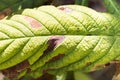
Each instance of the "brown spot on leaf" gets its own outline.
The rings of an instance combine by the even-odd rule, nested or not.
[[[105,64],[98,64],[94,66],[91,71],[94,71],[101,68],[105,68],[106,67]]]
[[[94,80],[112,80],[112,78],[115,73],[115,64],[110,64],[110,65],[102,69],[93,71],[89,73],[90,77]],[[116,79],[115,78],[115,80],[116,80]],[[118,78],[118,80],[119,80],[119,79]]]
[[[22,71],[28,68],[29,68],[30,65],[28,61],[24,61],[21,63],[17,64],[17,65],[4,70],[2,70],[2,72],[4,75],[12,80],[18,76],[21,70]]]
[[[109,63],[114,64],[115,64],[115,76],[117,76],[120,72],[120,61],[116,60],[114,60]]]
[[[28,74],[31,73],[31,69],[29,68],[27,68],[27,72]]]
[[[49,73],[47,72],[55,69],[46,68],[48,69],[45,69],[41,72],[44,74]]]
[[[87,62],[86,66],[87,65],[88,66],[92,64],[92,62]]]
[[[48,47],[44,52],[45,54],[51,51],[61,43],[63,42],[61,41],[63,41],[65,37],[63,36],[52,36],[48,41],[49,46]]]
[[[65,7],[60,7],[59,10],[66,12],[72,12],[72,9]]]
[[[42,26],[42,24],[38,21],[31,17],[27,16],[25,16],[24,19],[29,22],[33,29],[34,28],[38,28]]]
[[[118,60],[114,60],[109,63],[120,63],[120,61]]]
[[[92,69],[92,71],[94,71],[99,68],[105,68],[113,64],[116,64],[116,73],[118,73],[119,72],[120,74],[120,67],[119,69],[120,65],[120,61],[116,60],[112,60],[114,61],[110,61],[109,63],[103,64],[96,64]],[[118,68],[118,66],[119,66],[119,67]]]
[[[108,64],[105,64],[105,67],[110,65],[110,63],[106,63]]]
[[[56,56],[49,60],[48,63],[54,61],[58,60],[65,56],[65,54],[60,54]]]

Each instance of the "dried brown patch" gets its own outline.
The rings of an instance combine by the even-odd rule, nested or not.
[[[108,63],[106,64],[98,64],[93,67],[91,71],[94,71],[100,68],[104,68],[109,66],[107,65],[111,65]]]
[[[66,55],[64,54],[60,54],[56,56],[49,60],[47,63],[55,61],[60,59]]]
[[[65,38],[64,36],[52,36],[48,41],[49,46],[48,47],[44,52],[45,54],[49,52],[50,52],[62,42]]]
[[[115,73],[115,64],[110,64],[110,65],[104,68],[99,70],[95,70],[95,71],[89,73],[90,77],[92,77],[93,80],[112,80],[112,78]]]
[[[30,65],[28,61],[24,61],[21,63],[17,64],[17,65],[7,69],[3,70],[2,71],[2,72],[4,75],[12,80],[14,79],[12,78],[16,78],[19,74],[21,70],[22,71],[28,68],[29,68]]]
[[[45,74],[49,72],[47,71],[51,71],[55,69],[46,68],[48,69],[43,69],[42,73]]]
[[[120,72],[120,61],[115,60],[111,62],[115,64],[115,75],[118,75]]]
[[[112,63],[108,63],[106,64],[104,65],[107,66],[108,66]]]
[[[92,64],[92,62],[87,62],[86,66],[87,65],[88,66]]]
[[[114,61],[110,61],[109,63],[103,64],[99,64],[95,65],[92,69],[92,71],[94,71],[99,68],[105,68],[113,64],[117,65],[116,66],[116,74],[120,73],[120,61],[116,60],[112,60]]]

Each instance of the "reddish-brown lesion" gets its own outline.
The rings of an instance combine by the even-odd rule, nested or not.
[[[115,66],[115,75],[116,75],[120,74],[120,61],[116,60],[115,60],[111,62],[113,64],[114,62]]]
[[[65,12],[70,12],[74,11],[70,8],[64,7],[61,7],[59,8],[58,9]]]
[[[92,64],[92,62],[87,62],[86,65],[88,66]]]
[[[44,51],[44,54],[48,54],[47,53],[52,51],[54,49],[61,43],[64,41],[65,37],[66,36],[54,36],[50,37],[50,39],[48,41],[48,46],[49,44],[48,48]]]
[[[91,71],[95,71],[95,70],[104,68],[108,66],[110,64],[108,63],[106,64],[96,64],[91,70]]]
[[[4,75],[12,80],[15,78],[17,78],[17,77],[20,73],[20,72],[24,70],[29,70],[27,72],[31,71],[29,69],[29,67],[30,65],[28,61],[26,61],[28,60],[24,61],[21,63],[17,64],[17,65],[4,70],[2,70],[2,72]]]
[[[28,21],[32,28],[40,28],[42,25],[40,22],[33,18],[28,16],[24,16],[24,18],[27,22]]]
[[[64,57],[66,55],[64,54],[60,54],[56,56],[55,56],[48,61],[47,63],[55,61],[60,59]]]
[[[91,71],[94,71],[99,68],[105,68],[113,64],[115,64],[116,68],[116,74],[119,73],[120,73],[120,68],[119,70],[120,65],[120,61],[116,60],[112,60],[114,61],[110,61],[109,63],[103,64],[97,64],[93,67]],[[89,66],[88,63],[87,66]],[[92,63],[91,62],[91,64],[92,64]]]

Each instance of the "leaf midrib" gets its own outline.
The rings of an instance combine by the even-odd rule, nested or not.
[[[78,35],[74,34],[76,35],[45,35],[37,36],[33,36],[21,37],[9,38],[4,39],[0,39],[0,41],[4,40],[8,40],[21,39],[29,38],[42,37],[46,37],[59,36],[70,36],[74,37],[79,36],[89,36],[93,37],[91,36],[101,37],[99,36],[106,37],[120,37],[119,35]]]

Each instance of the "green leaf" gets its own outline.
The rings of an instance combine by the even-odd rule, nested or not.
[[[117,1],[118,0],[104,0],[104,2],[108,12],[110,13],[119,15],[120,11],[120,7]]]
[[[4,0],[1,0],[0,4],[1,6],[0,7],[0,11],[11,6],[12,5],[21,1],[22,0],[6,0],[8,1]]]
[[[21,71],[27,69],[25,70],[31,69],[30,75],[34,77],[38,77],[40,76],[45,72],[53,71],[56,75],[59,73],[69,71],[73,71],[78,69],[84,71],[82,70],[86,70],[90,71],[94,67],[98,65],[103,65],[111,61],[116,59],[120,54],[120,38],[119,19],[115,16],[111,14],[97,12],[89,8],[83,6],[73,5],[66,5],[64,6],[55,7],[53,6],[42,6],[38,8],[34,9],[25,9],[22,13],[21,15],[15,15],[8,20],[1,20],[0,23],[0,70],[4,70],[14,68],[14,69],[25,61],[29,61],[28,62],[29,65],[23,66],[25,68],[20,69]]]
[[[85,80],[93,80],[91,78],[83,73],[82,73],[79,71],[75,71],[74,74],[75,80],[82,80],[80,79]]]
[[[31,8],[42,5],[43,3],[47,1],[48,0],[1,0],[0,3],[1,7],[0,5],[0,11],[1,11],[7,8],[11,8],[12,12],[18,11],[18,10],[26,8]]]
[[[75,4],[79,5],[88,6],[88,0],[75,0]]]

